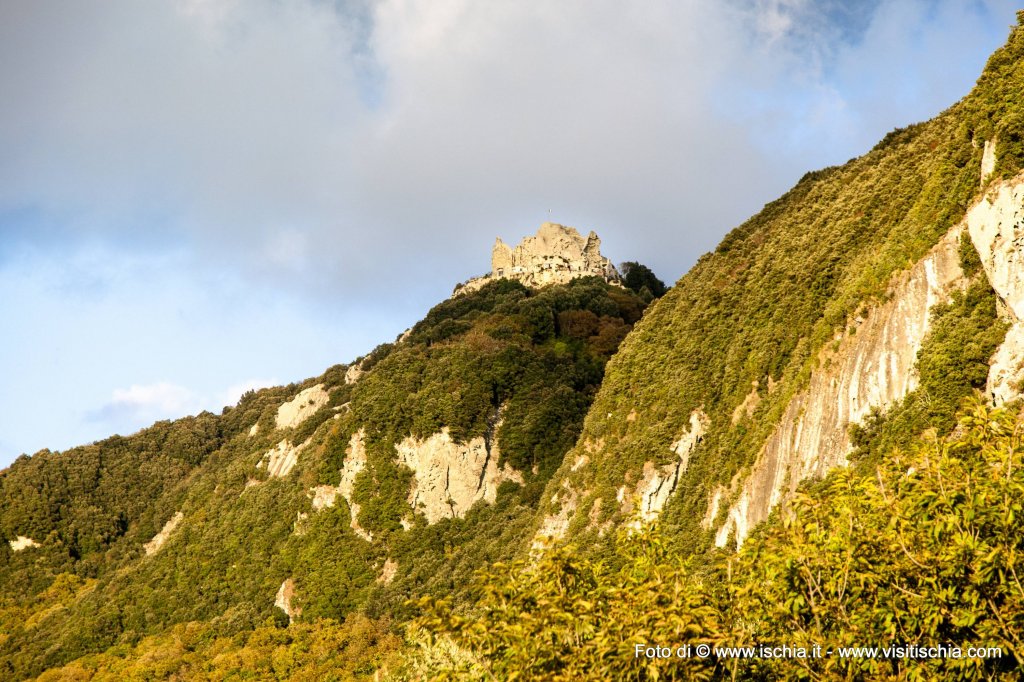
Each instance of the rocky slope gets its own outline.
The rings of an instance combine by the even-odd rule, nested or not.
[[[793,190],[731,233],[648,312],[611,363],[580,440],[548,486],[535,528],[535,546],[565,539],[590,548],[613,527],[659,520],[683,551],[738,544],[802,485],[896,437],[901,443],[929,426],[948,427],[961,396],[985,389],[996,403],[1018,398],[1024,373],[1020,259],[1024,211],[1020,150],[1024,41],[1017,30],[1006,47],[994,54],[973,93],[932,121],[893,132],[864,157],[805,176]],[[969,319],[978,327],[978,338],[953,340]],[[999,318],[984,312],[993,289],[999,300]],[[934,332],[935,319],[952,315]],[[678,443],[687,442],[685,457],[678,454]],[[981,273],[973,270],[980,253]]]

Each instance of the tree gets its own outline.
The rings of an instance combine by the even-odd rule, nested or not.
[[[623,284],[629,289],[639,294],[645,287],[653,298],[659,298],[665,294],[668,288],[649,268],[637,262],[628,261],[621,264],[620,268],[623,279]]]

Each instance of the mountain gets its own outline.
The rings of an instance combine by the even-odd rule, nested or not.
[[[647,305],[636,293],[617,285],[614,270],[600,254],[596,235],[585,241],[574,230],[549,223],[519,251],[531,254],[537,241],[583,242],[583,248],[555,266],[551,246],[521,273],[560,276],[562,284],[532,290],[515,279],[496,277],[439,304],[401,338],[348,365],[339,365],[302,384],[251,392],[219,416],[206,413],[61,453],[42,452],[20,459],[0,475],[0,565],[6,603],[0,665],[13,680],[31,676],[84,655],[163,632],[177,623],[204,622],[229,635],[272,619],[338,619],[358,610],[374,617],[407,617],[410,597],[464,591],[475,568],[513,556],[526,537],[543,488],[577,438],[608,361]],[[607,268],[608,281],[573,260],[587,257]]]
[[[462,285],[395,342],[301,384],[252,392],[220,415],[204,414],[71,450],[21,458],[0,476],[0,665],[6,678],[75,679],[316,679],[449,677],[483,679],[1014,679],[1023,663],[1024,466],[1019,414],[1024,377],[1024,241],[1024,29],[1019,25],[989,61],[973,92],[932,120],[892,132],[863,157],[813,173],[730,234],[659,299],[626,288],[594,235],[550,223],[515,248],[496,242],[490,274]],[[662,656],[658,646],[754,646],[744,655]],[[840,647],[902,647],[901,653],[839,654]],[[928,655],[939,647],[983,647],[984,655]]]

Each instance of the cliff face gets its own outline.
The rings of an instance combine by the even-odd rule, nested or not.
[[[575,278],[587,276],[598,276],[609,282],[618,282],[620,277],[613,264],[600,253],[600,238],[592,231],[585,238],[574,228],[546,221],[540,228],[535,236],[525,237],[516,247],[510,247],[498,237],[492,250],[491,271],[487,276],[474,279],[456,289],[456,293],[465,293],[478,289],[487,283],[499,279],[512,279],[532,287],[540,287],[552,284],[564,284]]]
[[[1002,312],[1011,326],[1004,341],[992,359],[986,390],[996,405],[1020,398],[1024,376],[1024,177],[1019,177],[996,183],[968,213],[966,220],[971,239],[980,256],[985,273],[1002,303]],[[985,168],[990,172],[996,161],[993,157]]]
[[[862,158],[804,176],[795,188],[729,234],[646,313],[612,361],[579,440],[547,487],[534,536],[559,536],[585,547],[613,527],[658,521],[686,552],[741,542],[803,483],[849,463],[855,431],[858,451],[875,457],[896,438],[903,447],[928,428],[950,428],[957,403],[974,390],[984,390],[997,405],[1021,397],[1024,378],[1024,188],[1021,177],[1020,123],[1024,72],[1024,37],[1017,30],[1008,45],[993,56],[973,92],[934,120],[893,132]],[[931,352],[927,388],[920,374],[921,353]],[[932,383],[933,376],[956,376],[956,385]],[[697,432],[683,457],[675,445]],[[984,342],[962,332],[977,325]]]
[[[808,386],[790,401],[781,420],[758,455],[748,475],[734,478],[729,489],[721,487],[713,491],[705,518],[705,527],[714,530],[716,545],[723,547],[732,536],[739,545],[755,525],[765,520],[773,507],[794,493],[803,480],[824,475],[830,468],[844,464],[851,449],[849,425],[859,423],[874,409],[885,410],[918,386],[914,363],[929,328],[931,308],[937,303],[947,301],[952,290],[965,284],[958,251],[962,226],[950,231],[926,257],[894,280],[887,302],[871,307],[856,318],[847,332],[841,333],[820,354],[818,369],[812,373]],[[725,521],[715,528],[721,499],[736,499],[728,509]]]

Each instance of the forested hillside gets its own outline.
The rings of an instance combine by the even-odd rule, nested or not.
[[[859,159],[806,175],[793,189],[737,228],[668,291],[645,266],[629,262],[621,287],[591,276],[537,289],[501,277],[445,300],[397,341],[300,384],[249,393],[235,406],[63,452],[21,458],[0,477],[0,676],[11,679],[541,679],[546,680],[1019,679],[1024,663],[1024,496],[1021,398],[1024,382],[1024,108],[1024,11],[1005,46],[992,56],[973,91],[933,120],[894,131]],[[641,653],[652,647],[709,646],[706,655],[661,658]],[[981,655],[907,656],[909,647],[984,648]],[[739,656],[712,647],[753,647],[759,653]],[[879,647],[874,653],[840,654],[844,647]],[[788,647],[788,655],[765,654],[758,647]]]
[[[0,548],[3,628],[1,665],[10,679],[19,679],[111,647],[130,647],[179,624],[193,623],[191,632],[242,638],[256,627],[288,625],[289,614],[305,623],[366,614],[384,639],[395,636],[384,623],[410,614],[407,599],[425,594],[460,594],[475,569],[512,556],[525,541],[543,487],[577,437],[607,361],[643,311],[645,302],[631,291],[590,278],[536,291],[507,280],[441,303],[396,343],[384,345],[350,366],[338,366],[303,384],[251,392],[221,415],[203,414],[61,453],[44,452],[20,459],[0,476],[0,524],[5,540],[27,537],[39,545],[14,550],[8,541]],[[412,443],[413,456],[439,442],[442,454],[472,458],[471,442],[486,443],[486,461],[464,470],[476,477],[461,506],[412,507],[416,472],[397,457],[396,445]],[[428,458],[422,476],[442,473],[454,479],[456,469]],[[503,475],[485,490],[484,479],[496,470]],[[289,601],[274,600],[288,580]],[[164,544],[146,545],[165,527]],[[427,480],[420,483],[421,495],[431,499]],[[365,458],[355,470],[351,460],[360,453]]]
[[[548,489],[574,491],[544,505],[549,523],[540,528],[588,544],[606,527],[615,527],[635,517],[634,496],[650,498],[650,488],[683,457],[673,450],[701,422],[700,442],[686,456],[660,518],[675,547],[688,554],[726,543],[738,520],[759,521],[749,509],[785,493],[822,458],[813,478],[844,459],[847,426],[858,426],[852,446],[876,458],[894,444],[905,445],[928,426],[948,433],[961,399],[985,387],[989,362],[1010,323],[996,314],[996,299],[963,222],[969,208],[983,202],[983,190],[1012,182],[1024,165],[1024,31],[1016,28],[1005,46],[992,56],[974,91],[934,119],[892,132],[868,153],[843,165],[806,174],[793,189],[733,231],[650,309],[612,362],[579,442]],[[805,437],[831,415],[806,412],[814,408],[812,392],[825,383],[840,386],[822,408],[846,410],[850,416],[837,418],[831,432],[808,444]],[[901,352],[904,365],[896,372],[886,367]],[[917,338],[907,340],[901,330],[916,324]],[[919,297],[912,315],[908,310],[911,293]],[[584,456],[590,464],[573,467]]]

